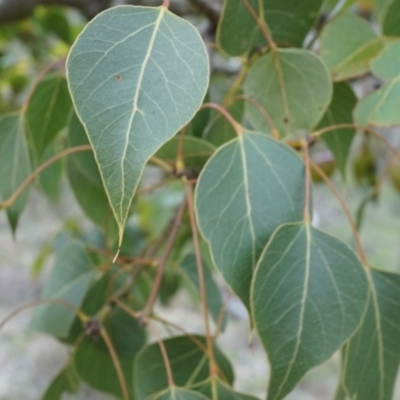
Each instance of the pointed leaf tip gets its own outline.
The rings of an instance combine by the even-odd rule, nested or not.
[[[186,21],[172,14],[164,7],[152,8],[148,7],[120,6],[101,13],[88,24],[72,48],[67,61],[67,74],[69,87],[77,113],[85,127],[97,161],[108,197],[120,230],[120,241],[133,196],[147,161],[162,145],[191,120],[201,105],[208,86],[209,64],[205,46],[197,30]]]

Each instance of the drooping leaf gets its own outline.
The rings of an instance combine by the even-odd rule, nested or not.
[[[187,22],[171,13],[164,7],[152,8],[128,6],[122,6],[110,9],[100,14],[88,24],[73,46],[67,60],[68,81],[76,110],[87,131],[120,232],[120,240],[133,196],[145,165],[151,156],[180,129],[190,121],[200,107],[207,90],[209,69],[206,50],[198,31]]]
[[[359,102],[354,111],[354,119],[357,124],[362,126],[371,125],[386,127],[394,126],[400,124],[400,114],[398,111],[398,106],[400,99],[400,40],[396,40],[388,43],[378,57],[371,62],[371,70],[377,77],[389,81],[380,88],[371,93],[365,98]]]
[[[105,343],[99,336],[86,336],[79,345],[74,357],[74,362],[78,375],[87,383],[94,388],[101,391],[109,393],[122,399],[122,391],[112,359]],[[118,357],[124,376],[130,398],[133,398],[132,380],[133,368],[133,361],[136,355],[145,343],[145,332],[136,319],[134,319],[124,311],[117,307],[112,310],[109,316],[105,320],[104,325]]]
[[[62,400],[64,393],[74,393],[78,390],[79,384],[79,380],[73,365],[68,365],[67,367],[62,369],[59,373],[52,381],[46,390],[43,396],[42,400]]]
[[[70,155],[67,164],[67,171],[70,184],[76,198],[80,206],[84,212],[89,218],[103,229],[109,226],[111,233],[116,231],[115,222],[109,202],[99,171],[96,161],[91,150],[84,152],[80,152]],[[68,135],[70,147],[74,147],[89,144],[84,128],[75,114],[72,114],[69,122]]]
[[[238,56],[250,51],[255,48],[262,46],[266,46],[266,40],[255,20],[245,5],[245,1],[254,10],[261,20],[265,20],[274,41],[279,45],[301,47],[305,37],[316,21],[320,9],[322,4],[322,0],[309,0],[306,2],[301,2],[294,0],[225,0],[221,17],[218,26],[217,39],[220,46],[225,52],[232,56]]]
[[[214,152],[216,148],[210,143],[200,138],[189,136],[185,136],[183,141],[182,150],[182,154],[185,167],[202,167]],[[163,160],[169,164],[175,166],[178,151],[180,144],[180,137],[178,136],[165,143],[157,152],[155,156]]]
[[[211,399],[213,398],[212,394],[213,392],[212,385],[216,386],[217,399],[230,400],[259,400],[252,396],[236,392],[229,386],[225,383],[218,379],[215,383],[211,381],[200,387],[199,391],[204,394]]]
[[[149,400],[208,400],[209,398],[199,393],[183,388],[176,387],[172,387],[164,391],[151,397]]]
[[[223,306],[222,296],[220,290],[214,280],[211,272],[208,265],[203,261],[203,266],[204,282],[206,290],[208,308],[215,322],[217,323]],[[199,280],[198,276],[196,258],[194,254],[187,254],[179,264],[182,270],[189,281],[196,291],[199,292]],[[221,326],[224,327],[225,323]]]
[[[199,178],[196,191],[196,209],[199,226],[204,237],[209,243],[215,264],[233,290],[242,300],[247,307],[249,306],[249,294],[251,278],[259,256],[270,236],[279,225],[285,222],[301,221],[303,215],[305,186],[304,175],[304,164],[295,152],[287,146],[261,134],[245,133],[240,137],[219,148],[206,165]]]
[[[60,159],[44,170],[39,176],[39,183],[41,188],[46,195],[52,202],[56,202],[59,197],[61,185],[61,181],[63,170],[63,161]],[[50,144],[45,151],[43,157],[42,163],[47,161],[61,151],[63,147],[59,144]]]
[[[357,98],[351,88],[347,83],[336,83],[334,86],[334,90],[332,100],[330,105],[324,116],[318,125],[316,130],[339,124],[351,124],[353,121],[353,110],[357,102]],[[322,139],[333,153],[336,162],[342,174],[343,179],[345,178],[346,168],[346,164],[350,149],[355,133],[355,129],[349,128],[338,128],[330,131],[322,135]]]
[[[269,115],[275,127],[281,135],[296,134],[303,130],[309,130],[316,126],[324,114],[331,101],[332,93],[332,86],[328,71],[317,55],[303,49],[281,49],[276,52],[271,52],[261,57],[251,66],[244,84],[244,91],[245,95],[257,101]],[[270,126],[258,108],[246,101],[246,114],[253,127],[259,132],[270,132]]]
[[[394,387],[400,362],[400,344],[399,339],[400,323],[399,319],[400,311],[400,275],[372,270],[370,270],[370,286],[371,290],[366,313],[361,326],[345,347],[343,353],[341,379],[341,386],[350,398],[365,399],[392,400]]]
[[[328,359],[349,337],[358,327],[364,314],[366,302],[368,298],[368,285],[366,275],[360,262],[354,252],[341,241],[314,228],[305,222],[283,225],[277,229],[262,253],[253,278],[251,291],[252,301],[251,306],[256,328],[267,352],[271,368],[271,374],[268,390],[268,399],[275,400],[283,399],[289,393],[308,370]]]
[[[205,345],[206,341],[204,337],[196,336],[182,336],[167,339],[163,341],[169,358],[175,385],[182,386],[195,390],[198,384],[208,379],[209,375],[209,364]],[[144,400],[154,394],[162,391],[168,388],[168,381],[164,362],[158,343],[152,343],[143,348],[137,356],[135,360],[134,373],[134,386],[137,400]],[[230,363],[222,353],[214,345],[214,353],[216,362],[218,366],[218,373],[219,377],[230,384],[233,382],[233,372]]]
[[[57,299],[68,303],[79,309],[88,290],[95,271],[82,243],[73,239],[56,251],[56,259],[51,273],[46,283],[42,296],[43,299]],[[61,304],[51,303],[38,306],[35,310],[34,316],[32,324],[34,328],[62,338],[67,336],[76,315],[74,311]]]
[[[72,105],[70,96],[67,85],[66,79],[60,74],[53,74],[44,78],[36,87],[30,100],[26,113],[26,123],[37,159],[41,159],[46,148],[60,131],[66,126],[69,113]]]
[[[383,49],[383,41],[374,31],[371,25],[364,19],[354,14],[340,15],[327,24],[321,35],[320,53],[322,58],[329,70],[334,81],[339,81],[363,75],[369,72],[369,62]]]
[[[2,177],[0,181],[0,195],[2,201],[6,201],[29,175],[31,171],[30,159],[23,127],[24,122],[22,116],[15,114],[8,114],[0,118],[0,176]],[[11,227],[14,233],[16,228],[19,217],[25,206],[28,196],[28,189],[25,189],[19,196],[12,206],[7,209],[7,216]]]
[[[400,0],[392,0],[386,2],[383,13],[382,20],[382,33],[387,36],[400,36]]]

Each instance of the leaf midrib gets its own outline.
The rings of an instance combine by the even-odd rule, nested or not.
[[[133,122],[135,118],[137,112],[141,112],[138,106],[139,95],[144,77],[145,71],[153,49],[155,40],[158,32],[161,21],[165,11],[165,7],[161,7],[159,15],[155,23],[154,28],[144,60],[141,68],[133,101],[133,108],[131,117],[129,121],[125,137],[125,144],[123,152],[121,159],[121,176],[122,180],[121,189],[120,211],[121,225],[126,217],[124,214],[123,209],[123,202],[125,191],[124,167],[127,151],[128,150],[130,133],[132,129]]]

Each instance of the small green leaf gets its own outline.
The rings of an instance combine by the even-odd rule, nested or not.
[[[369,62],[383,49],[383,40],[378,37],[370,23],[355,14],[340,15],[327,24],[322,32],[321,36],[320,51],[321,57],[326,64],[334,81],[339,81],[363,75],[369,72]]]
[[[78,115],[84,125],[94,150],[108,197],[119,227],[121,242],[124,227],[132,199],[146,163],[157,150],[191,120],[201,105],[207,90],[209,70],[208,58],[204,44],[198,32],[191,24],[169,12],[165,7],[152,8],[128,6],[119,6],[101,13],[88,24],[75,43],[68,57],[67,66],[69,86]]]
[[[166,349],[170,363],[175,384],[179,386],[183,386],[189,389],[198,387],[198,384],[208,379],[209,375],[209,362],[206,353],[206,338],[198,336],[182,336],[164,340],[164,345]],[[160,392],[168,388],[168,380],[164,363],[160,348],[158,343],[152,343],[143,348],[137,356],[135,360],[134,373],[134,386],[137,400],[145,400],[150,396]],[[222,379],[230,384],[233,382],[233,372],[230,363],[217,347],[214,347],[214,353],[216,362],[218,366],[218,374]]]
[[[359,102],[354,111],[354,119],[356,123],[361,126],[372,125],[382,127],[390,127],[400,124],[400,114],[398,111],[398,106],[400,98],[400,40],[396,40],[388,43],[378,57],[373,60],[371,64],[371,71],[378,77],[389,81],[377,90],[371,93],[365,98]]]
[[[400,311],[400,275],[370,270],[370,294],[367,311],[361,326],[345,347],[343,353],[341,379],[341,386],[350,398],[365,399],[392,400],[394,387],[400,362],[400,344],[399,339],[400,323],[399,319]]]
[[[334,90],[331,103],[323,118],[316,128],[317,130],[339,124],[351,124],[353,121],[353,110],[357,102],[357,98],[348,83],[336,83],[334,86]],[[322,138],[334,155],[336,162],[342,174],[343,179],[345,179],[346,168],[346,164],[350,149],[355,133],[355,129],[349,128],[338,128],[330,131],[322,135]]]
[[[366,302],[368,298],[368,287],[366,275],[360,262],[354,252],[339,240],[312,227],[307,222],[283,225],[277,229],[262,253],[252,281],[252,302],[251,307],[256,328],[267,352],[271,368],[271,376],[268,388],[268,399],[275,400],[283,399],[289,393],[308,370],[328,359],[349,337],[358,327],[364,314]]]
[[[305,182],[304,164],[298,155],[287,146],[264,135],[246,132],[238,138],[220,147],[206,165],[199,178],[196,190],[196,209],[199,226],[204,238],[209,242],[214,262],[234,291],[248,308],[250,284],[253,271],[261,252],[274,230],[282,223],[298,221],[303,217]]]
[[[208,398],[201,394],[184,388],[172,387],[162,392],[151,397],[149,400],[208,400]]]
[[[308,0],[304,2],[296,0],[248,0],[248,3],[259,17],[262,22],[264,19],[272,35],[273,39],[278,45],[287,46],[294,46],[301,47],[304,40],[308,32],[315,23],[322,4],[322,0]],[[250,13],[243,0],[225,0],[221,17],[219,22],[217,36],[218,43],[225,52],[232,56],[239,56],[260,46],[267,46],[266,40],[253,17]]]
[[[244,91],[245,95],[257,101],[265,110],[271,118],[275,127],[281,135],[296,134],[303,130],[309,130],[316,126],[324,114],[331,101],[332,93],[332,86],[328,71],[318,56],[304,49],[281,49],[276,52],[271,52],[261,57],[251,66],[244,84]],[[253,127],[260,132],[270,132],[270,126],[258,108],[246,101],[246,114]]]
[[[183,141],[182,150],[183,160],[186,167],[202,167],[211,156],[216,149],[214,145],[200,138],[189,136],[185,136]],[[180,137],[178,136],[165,143],[157,152],[155,156],[163,160],[169,164],[175,167],[178,149],[180,145]]]
[[[41,159],[46,148],[60,131],[66,126],[69,113],[72,105],[70,96],[68,90],[66,79],[60,74],[53,74],[46,77],[37,85],[29,102],[28,108],[26,112],[26,122],[28,130],[35,152],[37,158]]]
[[[223,303],[221,294],[220,290],[214,280],[212,274],[208,265],[203,261],[203,266],[204,280],[206,291],[208,308],[215,322],[217,323],[223,307]],[[198,276],[196,258],[194,254],[187,254],[179,264],[184,274],[195,289],[196,292],[199,293],[199,280]],[[221,327],[223,328],[227,320],[225,320]]]
[[[382,18],[382,33],[387,36],[400,36],[400,0],[392,0],[386,2]]]
[[[43,396],[42,400],[62,400],[64,393],[76,393],[79,387],[79,380],[73,365],[68,365],[66,368],[62,369],[56,377],[51,382]]]
[[[0,118],[0,176],[3,177],[0,182],[0,195],[2,201],[6,201],[29,175],[31,171],[30,160],[23,127],[24,124],[22,115],[17,114],[7,114]],[[28,196],[28,191],[26,188],[19,196],[12,206],[6,209],[9,222],[13,232],[15,231],[19,217],[25,206]]]
[[[78,375],[87,383],[95,389],[109,393],[122,399],[122,392],[119,380],[111,357],[106,345],[102,339],[94,335],[93,337],[88,336],[83,339],[75,353],[74,362]],[[133,400],[132,384],[133,362],[136,355],[145,343],[145,332],[136,319],[134,319],[124,311],[119,308],[114,308],[104,322],[104,325],[116,352],[122,369],[130,396]]]
[[[46,283],[42,296],[43,299],[57,299],[68,303],[79,309],[81,305],[92,280],[95,271],[89,259],[82,243],[73,239],[56,252],[56,259],[51,273]],[[61,304],[50,303],[38,306],[35,310],[34,316],[32,324],[34,328],[62,338],[67,337],[76,315],[74,311]]]

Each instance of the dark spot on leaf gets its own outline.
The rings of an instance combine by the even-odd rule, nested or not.
[[[116,74],[116,80],[119,81],[123,78],[122,77],[119,73],[117,76]]]
[[[284,117],[283,121],[285,124],[289,123],[289,118],[288,117]]]

